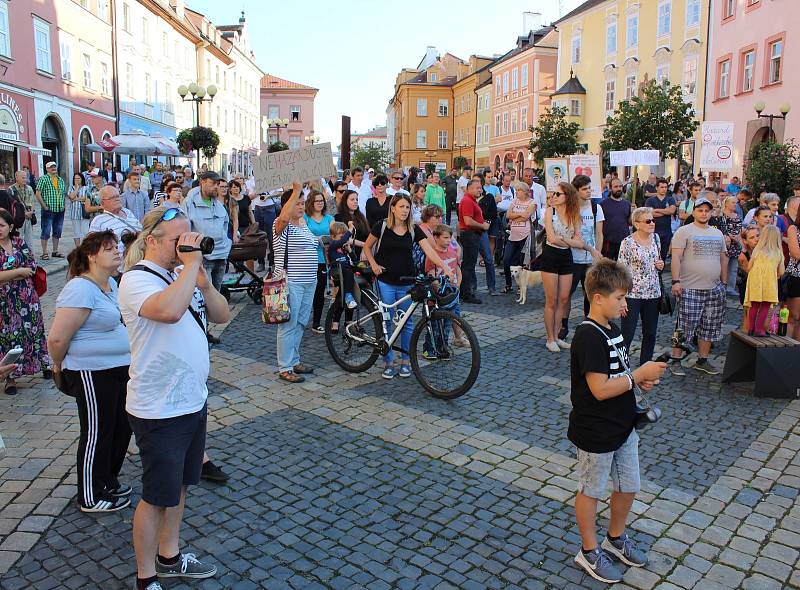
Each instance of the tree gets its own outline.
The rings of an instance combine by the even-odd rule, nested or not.
[[[468,160],[466,157],[460,156],[456,156],[453,161],[453,166],[458,169],[461,170],[468,164]]]
[[[289,150],[289,146],[284,142],[277,140],[269,145],[267,149],[268,153],[272,153],[276,152]]]
[[[384,171],[390,164],[392,160],[392,155],[388,148],[379,143],[370,142],[364,145],[357,144],[353,147],[351,161],[352,167],[361,166],[364,170],[368,167],[373,168],[377,171]]]
[[[567,121],[568,110],[566,107],[554,106],[545,112],[539,119],[538,126],[528,128],[534,134],[529,147],[536,162],[543,165],[544,158],[561,157],[567,156],[577,153],[579,147],[577,139],[581,128],[580,123]]]
[[[751,149],[748,160],[745,165],[745,180],[756,196],[762,191],[773,192],[785,199],[792,194],[793,183],[800,177],[800,147],[792,139],[785,143],[769,142],[756,144]]]

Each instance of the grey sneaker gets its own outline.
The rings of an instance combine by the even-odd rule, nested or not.
[[[194,578],[198,579],[211,577],[215,575],[217,571],[216,566],[209,564],[205,564],[198,560],[195,554],[191,553],[181,553],[177,563],[173,565],[164,565],[156,558],[156,574],[160,577],[171,577]]]
[[[628,534],[623,534],[618,540],[614,541],[607,537],[604,540],[601,546],[603,550],[615,556],[624,563],[630,566],[637,567],[642,567],[646,565],[648,560],[645,552],[637,548],[635,542],[626,535]]]
[[[681,359],[671,359],[668,364],[668,368],[671,374],[675,376],[686,376],[686,372],[681,363]]]
[[[146,586],[145,590],[164,590],[162,585],[157,581],[153,581],[155,582],[152,582]],[[135,584],[134,589],[137,587]]]
[[[707,361],[709,360],[705,358],[698,358],[692,366],[692,368],[701,372],[704,372],[710,375],[720,375],[720,370],[716,367]]]
[[[602,582],[612,584],[622,581],[623,575],[605,551],[599,548],[596,548],[587,555],[580,549],[574,559],[575,563],[581,567],[592,577]]]

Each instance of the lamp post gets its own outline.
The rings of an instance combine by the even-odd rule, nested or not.
[[[320,138],[317,136],[306,136],[304,139],[306,143],[313,145],[319,142]]]
[[[759,118],[764,118],[769,120],[769,130],[768,141],[772,141],[774,133],[773,130],[773,123],[775,119],[780,119],[785,120],[791,109],[791,105],[788,103],[784,103],[779,107],[780,115],[770,114],[762,114],[766,106],[763,101],[759,101],[753,106]]]
[[[277,136],[276,142],[280,140],[280,128],[288,127],[289,121],[288,119],[272,118],[267,118],[262,118],[262,123],[261,127],[267,132],[267,143],[269,147],[269,136],[268,129],[276,128]]]
[[[218,91],[217,87],[213,84],[205,88],[194,82],[187,85],[182,85],[178,87],[177,91],[183,102],[193,102],[195,106],[195,127],[199,127],[199,113],[200,103],[205,102],[212,102]],[[200,163],[200,151],[198,148],[197,153],[197,168],[199,171]],[[191,98],[186,96],[191,93]]]
[[[437,151],[425,151],[424,154],[427,159],[428,157],[428,162],[424,162],[427,163],[433,163],[435,168],[435,163],[432,159],[437,157]],[[424,165],[423,167],[423,172],[424,170]]]

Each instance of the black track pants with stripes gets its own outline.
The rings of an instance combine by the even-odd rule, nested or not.
[[[131,436],[131,430],[125,409],[127,383],[129,379],[127,365],[104,370],[90,371],[80,371],[64,370],[64,376],[67,387],[77,402],[80,425],[80,435],[77,453],[78,497],[80,503],[85,506],[91,506],[101,499],[104,488],[115,488],[119,483],[117,478],[123,463]]]

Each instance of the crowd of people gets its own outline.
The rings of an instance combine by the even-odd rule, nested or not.
[[[579,450],[579,489],[576,509],[584,546],[575,560],[590,574],[612,579],[619,575],[607,558],[610,552],[629,565],[644,565],[646,558],[624,534],[625,515],[638,488],[637,436],[630,423],[634,384],[649,390],[666,369],[683,376],[687,344],[696,341],[697,357],[691,368],[713,375],[720,372],[708,359],[713,344],[720,341],[727,296],[737,297],[743,306],[742,328],[757,337],[775,330],[775,313],[784,306],[788,335],[800,336],[800,184],[779,213],[779,196],[766,192],[757,199],[735,179],[725,188],[709,187],[695,179],[673,183],[653,175],[641,186],[626,187],[614,174],[604,178],[601,197],[592,196],[592,178],[579,175],[548,193],[530,168],[495,172],[452,169],[448,174],[396,169],[383,174],[357,167],[338,178],[316,180],[257,195],[251,178],[223,179],[214,171],[140,166],[134,161],[123,175],[109,164],[74,175],[70,183],[59,177],[53,161],[33,187],[25,170],[8,186],[0,176],[0,356],[19,345],[24,353],[13,368],[2,367],[6,395],[17,394],[17,377],[41,373],[76,400],[81,430],[77,452],[78,502],[84,512],[113,512],[130,506],[131,486],[118,479],[132,433],[143,463],[143,491],[133,522],[138,589],[159,590],[157,576],[210,577],[217,568],[178,548],[186,489],[203,478],[224,482],[228,477],[205,453],[209,360],[209,323],[227,323],[231,311],[221,292],[231,249],[250,232],[263,231],[269,244],[267,257],[247,264],[285,279],[291,318],[277,327],[277,374],[285,383],[301,383],[315,368],[300,358],[305,329],[324,334],[322,317],[334,273],[342,278],[331,331],[353,318],[353,268],[365,264],[374,276],[381,301],[393,305],[405,296],[415,275],[427,272],[460,288],[452,309],[460,315],[462,304],[482,305],[477,272],[483,265],[489,297],[513,293],[512,266],[540,272],[544,295],[545,348],[552,353],[571,350],[573,386],[569,436]],[[68,281],[57,297],[55,319],[47,337],[35,277],[38,265],[31,248],[33,225],[40,223],[41,259],[64,257],[59,244],[65,214],[73,225],[74,248],[68,255]],[[668,364],[654,362],[660,307],[668,293],[677,298],[677,327],[687,343],[674,343]],[[600,547],[594,535],[596,500],[605,488],[612,459],[625,472],[615,480],[611,506],[621,505]],[[401,352],[387,351],[381,376],[388,380],[412,376],[408,351],[414,321],[406,321],[400,336]],[[569,343],[571,298],[581,284],[584,315]],[[626,358],[641,324],[639,368],[630,371]],[[433,360],[450,354],[441,343],[426,342],[423,357]],[[662,275],[669,264],[672,279],[667,292]],[[454,332],[452,346],[463,346],[463,335]],[[213,238],[213,248],[202,250],[203,237]],[[503,274],[503,288],[496,290],[497,272]],[[391,334],[394,320],[389,317],[384,328]],[[619,330],[610,322],[622,317]]]

